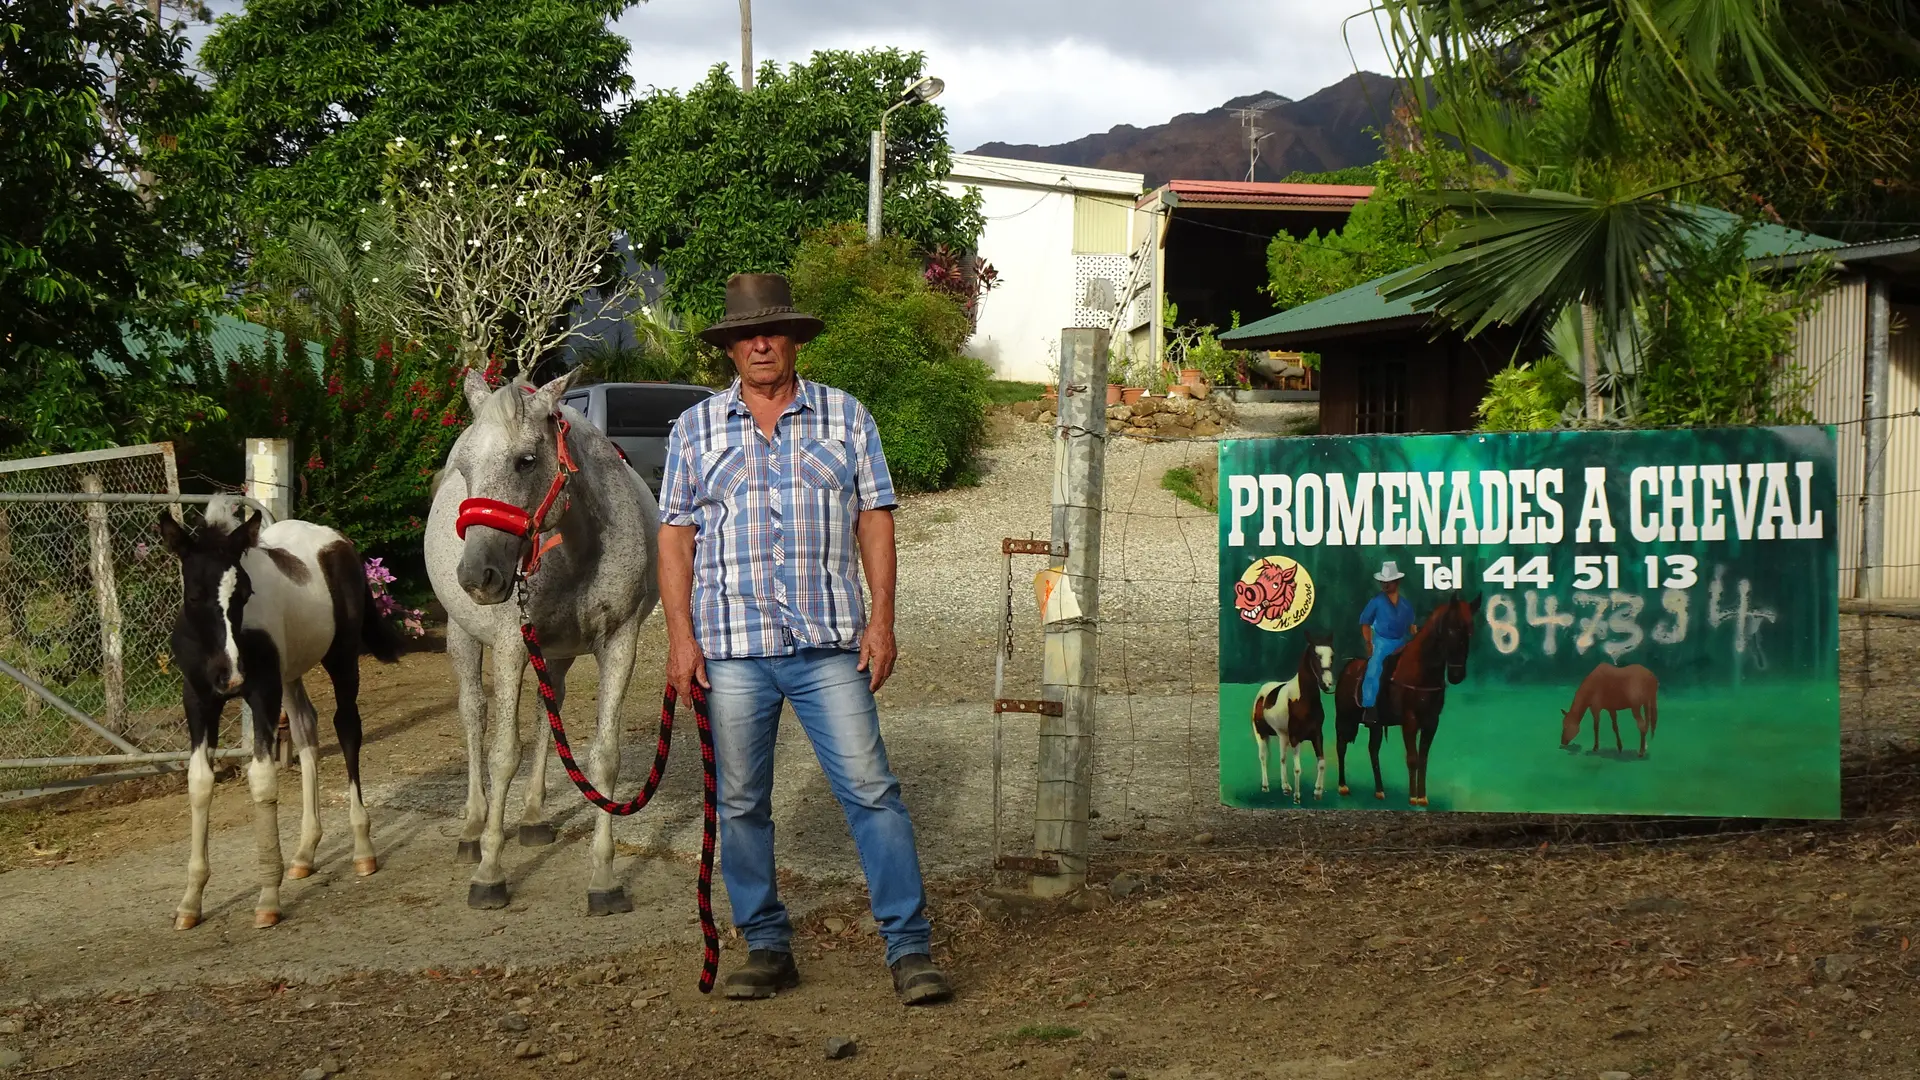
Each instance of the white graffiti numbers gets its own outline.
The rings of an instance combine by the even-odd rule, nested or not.
[[[1530,646],[1546,657],[1556,656],[1569,638],[1577,656],[1597,649],[1616,662],[1648,645],[1673,646],[1686,642],[1693,624],[1690,588],[1699,582],[1697,559],[1691,556],[1647,556],[1644,592],[1618,589],[1619,568],[1616,556],[1581,556],[1576,559],[1571,610],[1562,608],[1563,597],[1545,590],[1553,579],[1544,559],[1534,559],[1516,569],[1513,558],[1505,556],[1484,572],[1483,579],[1504,589],[1488,595],[1483,610],[1493,648],[1507,656]],[[1722,606],[1727,587],[1725,566],[1715,566],[1709,586],[1707,624],[1710,629],[1733,623],[1728,645],[1737,657],[1758,650],[1761,628],[1778,620],[1775,611],[1754,606],[1752,581],[1740,579],[1734,587],[1736,599],[1732,607]],[[1766,666],[1763,652],[1757,665]],[[1516,586],[1535,585],[1520,592]]]

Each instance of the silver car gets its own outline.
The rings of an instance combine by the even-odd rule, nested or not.
[[[561,401],[584,415],[597,428],[612,439],[654,494],[658,495],[665,462],[667,436],[682,413],[715,393],[713,389],[701,385],[647,382],[599,383],[570,392]]]

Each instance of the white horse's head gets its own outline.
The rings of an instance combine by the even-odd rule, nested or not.
[[[474,420],[449,457],[446,469],[462,476],[469,500],[493,500],[533,517],[562,467],[558,452],[558,428],[554,418],[559,401],[579,373],[576,368],[537,388],[520,378],[493,390],[477,371],[468,370],[463,389]],[[478,605],[501,604],[511,595],[517,569],[532,539],[497,527],[468,526],[455,575],[460,587]],[[549,527],[559,508],[550,512]]]

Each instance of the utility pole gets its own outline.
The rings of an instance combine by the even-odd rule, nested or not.
[[[740,15],[742,64],[741,75],[742,91],[751,91],[753,87],[753,63],[752,38],[751,0],[739,0]]]

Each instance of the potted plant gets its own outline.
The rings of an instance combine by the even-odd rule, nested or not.
[[[1110,380],[1107,386],[1107,405],[1113,405],[1122,403],[1125,388],[1123,383]]]

